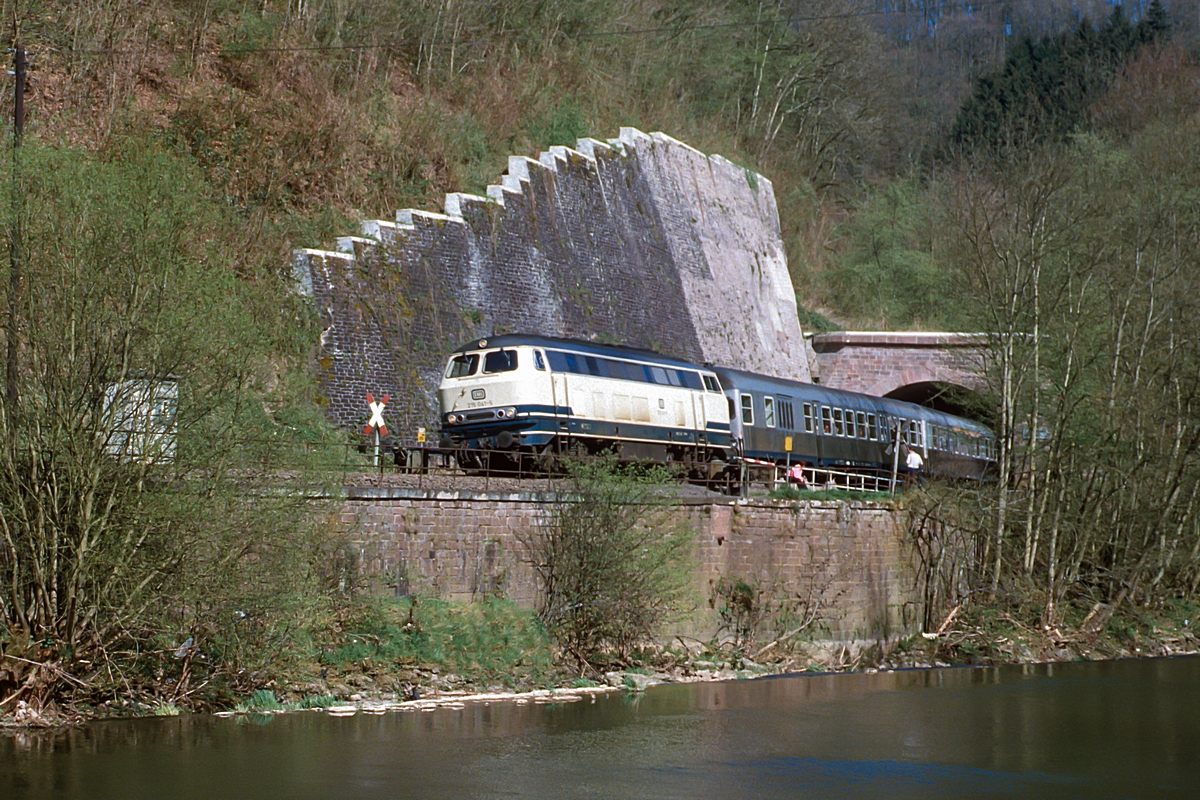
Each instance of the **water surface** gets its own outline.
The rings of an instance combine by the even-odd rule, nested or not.
[[[610,695],[579,703],[546,705],[474,704],[455,710],[334,718],[314,712],[235,721],[204,716],[102,722],[54,735],[0,736],[0,797],[161,798],[410,798],[515,798],[1098,797],[1200,797],[1200,657],[1021,667],[904,671],[888,674],[793,676],[749,681],[657,687],[640,696]]]

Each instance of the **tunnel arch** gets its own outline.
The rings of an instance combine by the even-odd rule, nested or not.
[[[992,425],[995,417],[992,406],[983,393],[986,389],[983,365],[986,358],[987,335],[974,333],[929,332],[842,331],[812,336],[811,343],[821,383],[827,386],[913,402]]]
[[[912,403],[943,412],[967,418],[989,426],[994,424],[995,414],[992,404],[979,392],[974,389],[951,383],[940,381],[922,381],[897,387],[882,396]]]

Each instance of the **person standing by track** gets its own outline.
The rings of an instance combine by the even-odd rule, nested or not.
[[[905,487],[915,484],[923,484],[923,477],[922,473],[924,464],[924,460],[918,451],[905,446],[904,448],[906,473],[905,478]]]

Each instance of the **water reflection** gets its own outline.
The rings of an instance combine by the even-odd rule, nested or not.
[[[274,717],[265,724],[195,717],[98,723],[73,731],[0,737],[0,797],[546,797],[955,797],[980,794],[1028,797],[1188,796],[1200,782],[1200,658],[1183,658],[1072,665],[914,671],[868,675],[814,676],[657,688],[635,699],[622,695],[558,705],[473,704],[464,709],[333,718],[315,712]]]

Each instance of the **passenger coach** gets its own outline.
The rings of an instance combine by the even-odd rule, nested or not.
[[[813,467],[864,473],[889,473],[894,465],[903,468],[903,458],[897,458],[895,446],[901,443],[923,455],[926,474],[955,478],[984,479],[995,458],[993,434],[977,422],[905,402],[717,367],[718,376],[727,395],[733,443],[741,456],[754,461],[784,464],[804,461]]]
[[[469,469],[481,466],[479,453],[500,455],[515,465],[522,458],[574,450],[593,452],[614,447],[622,458],[685,463],[709,478],[724,469],[731,442],[729,413],[715,372],[645,350],[555,338],[524,335],[503,335],[473,341],[452,353],[439,386],[443,447],[460,449],[460,462]]]

